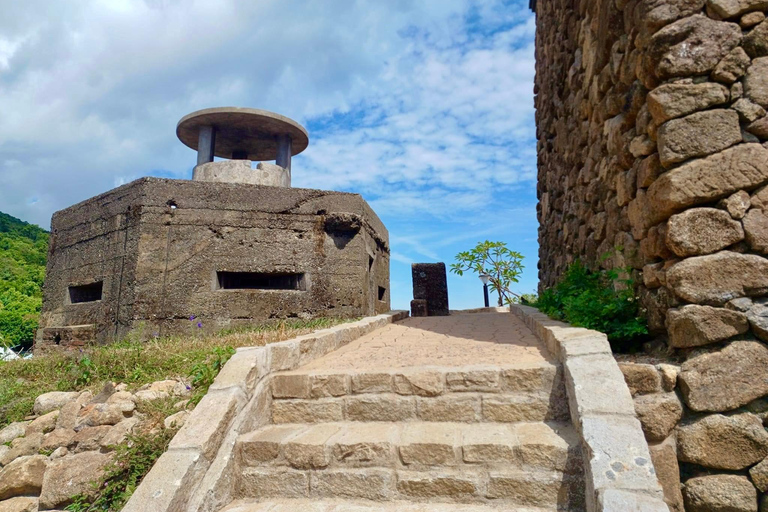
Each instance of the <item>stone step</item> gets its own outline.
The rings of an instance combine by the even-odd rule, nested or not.
[[[525,393],[562,394],[564,390],[562,366],[543,361],[533,363],[507,366],[424,367],[371,372],[362,371],[300,370],[279,373],[273,376],[271,383],[273,399],[316,399],[364,394],[393,394],[406,396],[434,397],[454,393]]]
[[[484,505],[473,504],[429,503],[417,503],[405,501],[375,502],[360,500],[338,500],[334,499],[322,500],[283,499],[265,501],[239,500],[232,503],[219,512],[496,512],[502,510],[509,512],[554,512],[556,508],[541,508],[519,507],[510,508],[509,506],[498,507],[492,504]]]
[[[425,422],[415,421],[403,423],[365,422],[332,422],[326,423],[269,425],[257,431],[242,435],[238,438],[236,451],[241,467],[283,467],[303,470],[332,468],[382,467],[400,469],[424,469],[437,466],[473,468],[479,466],[532,471],[557,471],[571,473],[581,473],[581,457],[578,437],[570,424],[522,423],[491,423],[481,426],[465,423]]]
[[[295,399],[274,399],[271,406],[272,424],[293,423],[309,423],[351,421],[375,421],[398,422],[416,421],[439,422],[500,422],[567,421],[569,417],[568,406],[564,393],[556,395],[543,392],[515,392],[493,393],[467,392],[463,393],[450,393],[435,397],[405,396],[393,393],[373,393],[324,398]]]
[[[584,510],[584,484],[581,475],[570,475],[557,472],[492,469],[445,468],[420,471],[397,470],[388,468],[359,468],[315,470],[298,470],[290,468],[250,467],[242,470],[237,485],[236,494],[239,498],[270,499],[346,499],[391,502],[399,500],[434,503],[444,502],[490,504],[553,508],[570,511]]]

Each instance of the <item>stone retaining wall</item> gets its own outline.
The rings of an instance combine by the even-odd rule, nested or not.
[[[660,512],[670,510],[661,497],[671,502],[660,486],[655,469],[656,461],[646,442],[634,409],[630,392],[612,355],[606,336],[600,332],[571,326],[551,319],[533,308],[513,304],[511,311],[523,319],[530,329],[546,344],[547,348],[563,365],[572,422],[580,436],[585,470],[587,512],[624,512],[631,511]]]
[[[206,395],[189,416],[181,429],[171,442],[168,451],[161,456],[123,509],[123,512],[175,512],[188,510],[198,512],[216,512],[231,501],[234,481],[233,468],[233,449],[239,433],[251,431],[270,421],[271,394],[269,388],[269,377],[273,372],[294,369],[343,346],[363,335],[408,316],[405,311],[394,311],[325,329],[293,339],[260,347],[241,348],[224,366]]]

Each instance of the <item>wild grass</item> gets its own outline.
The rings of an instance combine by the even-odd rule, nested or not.
[[[319,318],[310,320],[283,320],[230,330],[207,336],[197,334],[159,338],[140,342],[135,336],[118,343],[104,346],[94,346],[75,352],[36,355],[30,359],[0,362],[0,428],[31,415],[35,398],[40,394],[51,391],[79,391],[89,389],[97,393],[107,381],[127,384],[130,390],[155,381],[173,378],[183,378],[193,383],[193,397],[201,397],[235,347],[260,346],[288,339],[356,319]]]

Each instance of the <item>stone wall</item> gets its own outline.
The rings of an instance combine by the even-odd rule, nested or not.
[[[665,380],[669,367],[644,372],[653,389],[634,391],[637,411],[650,410],[652,419],[666,413],[669,424],[660,431],[645,430],[658,451],[677,450],[686,510],[757,510],[761,492],[768,490],[763,467],[768,466],[763,421],[768,384],[768,245],[768,24],[765,18],[766,0],[542,0],[537,3],[537,57],[536,98],[539,169],[540,281],[543,288],[553,285],[576,257],[592,268],[632,267],[651,332],[667,340],[681,362],[675,382]],[[744,496],[740,504],[716,505],[717,496]]]

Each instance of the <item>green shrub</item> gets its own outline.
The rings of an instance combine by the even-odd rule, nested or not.
[[[635,352],[648,335],[647,323],[640,313],[638,302],[634,290],[634,282],[630,279],[621,279],[617,270],[592,272],[578,260],[569,266],[559,283],[555,286],[544,291],[532,305],[553,318],[566,321],[573,325],[597,330],[606,334],[615,352]]]

